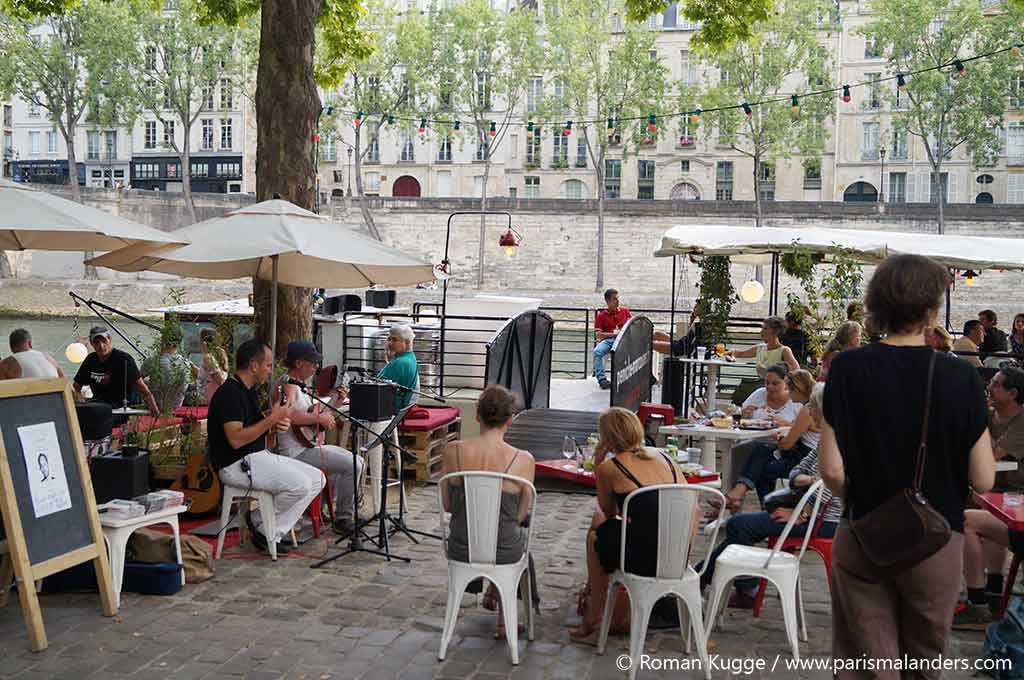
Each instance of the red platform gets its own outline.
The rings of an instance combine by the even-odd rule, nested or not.
[[[572,462],[564,460],[549,460],[545,461],[537,461],[535,467],[537,476],[554,477],[592,487],[596,487],[596,479],[593,472],[582,471]],[[686,481],[691,484],[699,484],[718,481],[720,475],[713,474],[709,475],[691,476],[686,477]]]

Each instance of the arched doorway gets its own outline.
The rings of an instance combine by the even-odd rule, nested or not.
[[[848,187],[844,192],[843,202],[877,202],[878,198],[878,194],[876,188],[868,182],[856,182]]]
[[[587,197],[587,190],[584,182],[576,179],[571,179],[563,182],[561,186],[561,197],[567,199],[583,199]]]
[[[405,175],[396,179],[392,188],[392,195],[395,197],[421,197],[421,192],[420,183],[412,176]]]
[[[700,196],[698,188],[692,184],[687,182],[680,182],[673,187],[670,196],[671,200],[683,201],[700,200]]]
[[[976,204],[993,204],[994,202],[993,196],[987,192],[982,192],[977,195],[975,201]]]

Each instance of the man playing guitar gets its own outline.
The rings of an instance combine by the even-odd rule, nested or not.
[[[320,442],[314,441],[299,428],[319,430],[332,430],[336,425],[335,416],[327,409],[322,407],[296,385],[287,383],[288,379],[306,382],[312,377],[322,358],[313,343],[303,340],[289,342],[285,362],[287,372],[280,382],[291,408],[289,418],[292,428],[279,434],[276,452],[322,469],[330,475],[331,489],[336,499],[336,509],[335,528],[343,533],[349,533],[353,527],[353,454],[338,446],[322,444],[322,434]],[[345,400],[348,390],[342,386],[332,399],[331,404],[337,406]],[[364,463],[360,457],[355,456],[359,476],[363,471]]]

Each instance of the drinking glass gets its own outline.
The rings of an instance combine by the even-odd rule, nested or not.
[[[1015,506],[1024,504],[1024,493],[1015,491],[1013,492],[1004,492],[1003,499],[1004,506]]]
[[[724,344],[718,343],[715,348],[715,352],[718,358],[723,358],[726,353],[726,348]]]
[[[565,436],[563,440],[562,454],[566,459],[571,461],[576,457],[577,451],[577,447],[574,439],[569,436]]]

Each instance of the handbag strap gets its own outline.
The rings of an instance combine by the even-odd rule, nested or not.
[[[925,464],[927,456],[927,443],[930,411],[931,407],[934,371],[936,362],[937,353],[933,350],[930,357],[927,380],[925,398],[925,404],[922,431],[918,452],[913,488],[914,492],[919,492],[922,487]]]

